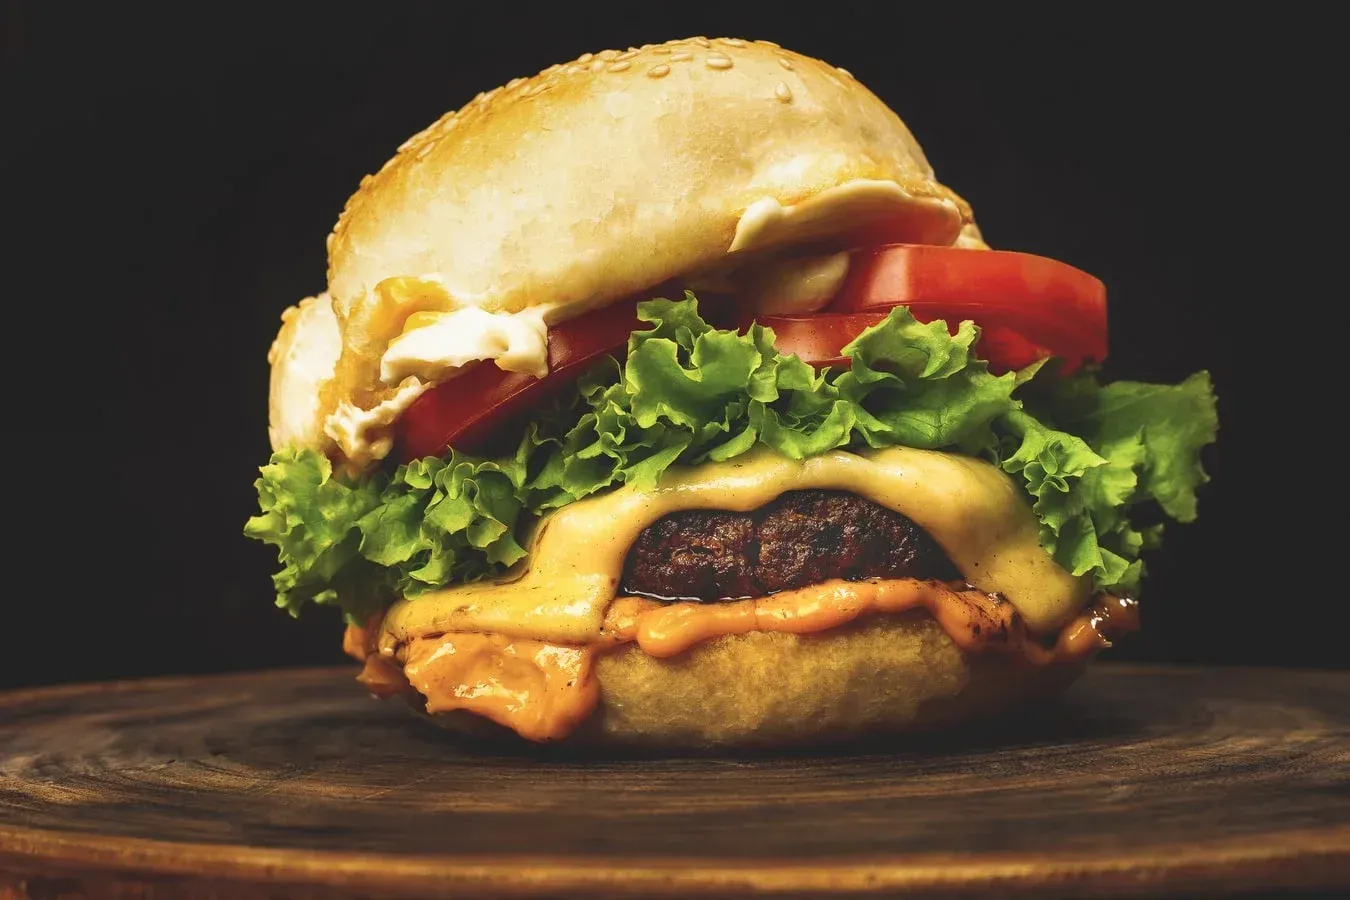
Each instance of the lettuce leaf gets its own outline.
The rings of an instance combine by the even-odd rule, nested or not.
[[[386,505],[378,478],[353,485],[334,477],[329,459],[313,450],[283,449],[274,453],[255,484],[262,513],[249,519],[243,532],[248,536],[278,546],[282,570],[273,576],[278,605],[295,614],[306,602],[338,603],[349,616],[357,618],[387,601],[392,584],[387,568],[361,554],[362,537],[356,523]]]
[[[1020,448],[1000,461],[1006,471],[1022,473],[1041,523],[1041,540],[1062,566],[1076,574],[1091,572],[1097,584],[1106,589],[1137,592],[1146,570],[1140,552],[1160,546],[1163,525],[1137,526],[1132,515],[1152,503],[1177,522],[1192,522],[1197,516],[1197,489],[1210,479],[1201,464],[1201,450],[1216,440],[1218,426],[1216,400],[1208,372],[1201,371],[1174,386],[1121,381],[1101,386],[1093,376],[1045,380],[1028,388],[1024,411],[1008,418],[1009,430],[1024,437]]]
[[[1040,523],[1042,544],[1066,570],[1091,576],[1098,589],[1136,592],[1144,570],[1140,553],[1159,544],[1161,527],[1136,525],[1130,514],[1152,502],[1179,522],[1195,519],[1197,488],[1207,481],[1199,451],[1215,439],[1217,423],[1212,385],[1204,371],[1174,386],[1119,382],[1101,386],[1091,374],[1066,378],[1044,363],[995,377],[974,353],[979,327],[963,321],[953,335],[945,322],[919,323],[902,307],[844,347],[851,369],[822,372],[775,349],[773,331],[754,324],[746,333],[715,329],[701,318],[692,293],[679,301],[657,299],[638,304],[639,319],[652,327],[632,333],[624,360],[606,359],[526,429],[514,453],[491,460],[451,451],[443,458],[424,458],[357,482],[335,475],[325,457],[313,450],[284,449],[274,454],[256,482],[261,512],[246,523],[245,535],[276,546],[282,570],[274,576],[278,605],[295,614],[309,602],[338,604],[351,620],[360,620],[393,599],[496,573],[524,557],[523,530],[548,511],[618,485],[653,486],[671,465],[728,460],[762,444],[796,460],[843,448],[905,446],[968,453],[998,464],[1023,486]]]

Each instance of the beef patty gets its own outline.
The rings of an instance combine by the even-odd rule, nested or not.
[[[912,520],[856,495],[842,491],[804,490],[787,492],[766,506],[748,513],[713,510],[688,510],[667,515],[643,530],[627,554],[621,589],[625,593],[670,599],[711,601],[762,596],[831,579],[902,578],[957,580],[960,574],[931,537]]]

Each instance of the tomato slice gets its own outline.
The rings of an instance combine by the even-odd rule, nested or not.
[[[1068,372],[1088,361],[1103,361],[1107,354],[1106,286],[1092,275],[1056,260],[1018,252],[904,244],[894,244],[857,250],[851,257],[849,273],[827,312],[858,312],[906,305],[920,322],[945,319],[954,330],[962,319],[971,319],[983,329],[979,353],[996,369],[1018,368],[1049,355],[1063,359]]]
[[[818,367],[850,365],[840,351],[860,333],[883,320],[893,306],[906,305],[920,322],[944,319],[954,331],[962,319],[973,319],[982,329],[978,351],[996,373],[1020,368],[1051,355],[1064,360],[1066,371],[1106,356],[1105,286],[1088,274],[1055,260],[1014,252],[896,244],[855,251],[844,286],[826,310],[810,315],[740,317],[718,322],[731,311],[709,303],[703,311],[708,320],[745,329],[754,320],[775,330],[777,349]],[[503,450],[493,439],[510,434],[512,424],[567,388],[600,357],[621,352],[631,332],[644,326],[636,319],[635,300],[607,306],[549,328],[548,336],[549,373],[543,378],[503,371],[487,361],[429,389],[398,419],[395,456],[405,461],[444,453],[450,445],[470,453]]]
[[[795,355],[815,367],[835,366],[847,368],[852,361],[842,355],[842,349],[863,331],[888,317],[888,311],[879,311],[850,313],[819,313],[800,315],[767,315],[741,321],[737,327],[744,331],[754,321],[774,331],[776,348],[785,356]]]
[[[462,374],[434,386],[421,395],[401,416],[396,426],[396,457],[404,461],[443,454],[450,445],[466,452],[479,452],[492,447],[494,438],[506,430],[505,424],[555,397],[577,380],[593,362],[624,347],[631,332],[645,326],[636,318],[635,300],[602,308],[549,328],[547,337],[549,372],[542,378],[502,370],[490,362],[478,363]]]
[[[827,312],[803,315],[770,315],[738,320],[735,327],[745,329],[754,321],[774,330],[776,347],[785,356],[796,355],[813,366],[847,368],[851,366],[851,359],[842,355],[842,349],[863,331],[885,320],[890,311],[879,309],[870,312],[838,313]],[[1051,349],[1031,342],[1015,331],[995,326],[983,329],[978,347],[979,355],[988,362],[993,375],[1022,368],[1034,362],[1057,355]]]
[[[465,452],[506,451],[510,448],[496,445],[494,439],[512,432],[507,423],[529,413],[565,390],[603,355],[622,353],[631,332],[647,326],[637,320],[634,301],[595,311],[551,327],[548,332],[549,372],[541,380],[522,373],[505,372],[489,362],[478,363],[464,373],[430,388],[410,406],[396,424],[396,458],[405,461],[443,454],[450,445]],[[760,323],[775,329],[777,347],[786,355],[796,355],[814,366],[847,366],[850,361],[839,353],[859,333],[886,318],[886,310],[863,313],[759,317]]]

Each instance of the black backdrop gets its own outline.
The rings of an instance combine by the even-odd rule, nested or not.
[[[1260,508],[1259,454],[1248,450],[1265,415],[1235,350],[1240,320],[1218,274],[1247,252],[1232,240],[1235,220],[1253,214],[1252,198],[1229,194],[1235,172],[1249,164],[1250,122],[1233,111],[1253,109],[1250,57],[1229,58],[1218,22],[1160,25],[1137,17],[1040,20],[978,14],[966,5],[925,12],[909,5],[831,3],[822,7],[662,4],[415,4],[128,7],[11,2],[6,11],[4,183],[18,240],[13,265],[30,279],[8,297],[7,352],[30,401],[8,431],[15,475],[7,550],[15,581],[0,630],[7,633],[0,685],[338,661],[339,623],[323,610],[295,622],[270,605],[271,550],[239,534],[255,503],[251,482],[266,457],[267,349],[285,305],[324,287],[324,239],[348,194],[411,133],[482,90],[585,52],[697,34],[767,38],[847,67],[907,119],[943,179],[971,200],[990,243],[1060,258],[1099,275],[1111,291],[1112,376],[1171,381],[1207,367],[1219,390],[1222,431],[1196,525],[1173,527],[1144,594],[1146,631],[1112,653],[1114,658],[1229,663],[1343,665],[1347,658],[1328,619],[1261,612],[1292,600],[1287,585],[1316,586],[1271,558],[1281,529]]]

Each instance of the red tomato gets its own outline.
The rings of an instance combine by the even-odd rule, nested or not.
[[[868,312],[843,313],[827,312],[796,316],[759,316],[753,320],[775,331],[775,345],[783,355],[795,355],[817,367],[831,366],[846,368],[851,365],[851,359],[842,355],[842,349],[863,331],[883,321],[889,314],[888,309]],[[982,331],[979,347],[979,354],[990,363],[990,371],[997,374],[1021,368],[1034,362],[1054,355],[1051,350],[1031,343],[1014,331],[995,327]],[[750,321],[743,321],[739,327],[748,327]]]
[[[403,413],[396,426],[396,456],[404,461],[443,454],[450,445],[466,452],[479,452],[492,443],[490,439],[504,431],[503,425],[562,392],[587,370],[589,365],[603,355],[617,352],[625,345],[631,332],[646,327],[636,319],[635,302],[626,302],[602,308],[548,328],[548,373],[541,380],[527,374],[503,371],[490,361],[477,364],[467,371],[427,390]]]
[[[863,331],[884,320],[889,313],[884,310],[868,312],[848,313],[820,313],[800,315],[780,315],[758,316],[751,320],[743,320],[738,325],[743,331],[753,320],[775,332],[775,346],[785,356],[795,355],[817,367],[833,366],[846,367],[852,362],[841,354],[842,349]]]
[[[979,351],[995,371],[1022,367],[1048,355],[1061,357],[1068,372],[1088,361],[1102,361],[1107,355],[1106,291],[1102,282],[1087,273],[1059,261],[1023,253],[920,245],[894,244],[854,252],[844,285],[828,308],[827,312],[860,312],[906,305],[920,322],[945,319],[954,331],[961,320],[970,319],[983,329]]]
[[[815,313],[808,316],[760,316],[755,320],[765,327],[774,329],[774,344],[784,356],[798,356],[815,367],[832,366],[847,368],[854,362],[842,353],[846,344],[888,316],[886,309],[868,313]],[[996,375],[1028,366],[1038,360],[1055,355],[1048,348],[1039,347],[1009,328],[986,328],[980,334],[979,355],[990,364],[990,371]]]
[[[842,349],[864,330],[883,321],[889,312],[879,310],[864,313],[840,313],[828,312],[797,316],[759,316],[753,320],[775,331],[775,346],[785,355],[795,355],[818,367],[831,366],[848,368],[852,360],[842,355]],[[1056,355],[1052,350],[1033,343],[1015,331],[997,326],[983,329],[977,346],[979,355],[989,362],[991,372],[998,374],[1022,368],[1038,360]],[[748,327],[750,320],[744,320],[737,327]]]
[[[849,365],[840,350],[865,329],[883,320],[893,306],[907,305],[920,322],[945,319],[954,332],[962,319],[973,319],[982,329],[978,351],[996,373],[1022,367],[1047,356],[1061,357],[1070,371],[1087,360],[1102,360],[1106,354],[1105,290],[1099,280],[1066,264],[1028,254],[919,245],[888,245],[855,252],[846,282],[828,310],[809,315],[752,317],[775,331],[777,349],[818,367]],[[542,379],[503,371],[486,362],[425,392],[402,416],[396,426],[396,457],[404,461],[443,453],[451,445],[466,452],[507,449],[491,446],[493,438],[511,430],[507,427],[571,385],[600,356],[620,353],[632,331],[644,327],[636,318],[634,300],[608,306],[551,327],[548,334],[549,373]],[[712,322],[722,318],[712,303],[702,310]],[[741,317],[734,325],[745,328],[753,319]],[[679,290],[652,293],[679,296]]]

